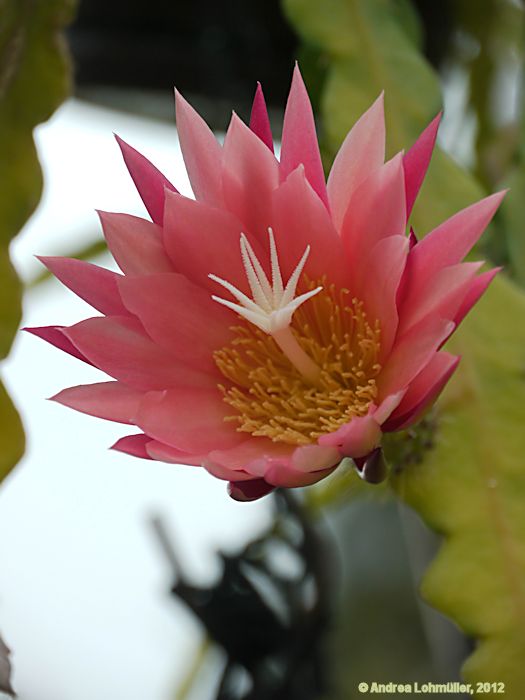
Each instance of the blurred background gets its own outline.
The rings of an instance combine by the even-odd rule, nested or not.
[[[12,683],[22,700],[129,700],[352,699],[359,681],[454,681],[473,643],[451,623],[420,600],[417,585],[440,543],[412,511],[395,501],[384,488],[372,493],[356,482],[349,469],[319,487],[286,499],[270,497],[249,505],[230,501],[223,485],[196,469],[135,460],[106,450],[122,433],[121,427],[91,419],[44,400],[66,386],[95,381],[98,373],[28,336],[18,333],[2,369],[3,382],[24,424],[27,442],[23,458],[20,424],[7,398],[2,398],[5,472],[21,457],[0,492],[0,630],[12,651]],[[0,317],[6,355],[19,318],[12,309],[24,288],[22,325],[68,324],[89,315],[89,307],[46,275],[33,255],[70,255],[113,267],[102,240],[94,208],[146,215],[112,138],[114,131],[152,160],[184,194],[190,194],[174,125],[172,91],[175,84],[222,138],[233,109],[247,121],[257,79],[263,84],[276,140],[279,136],[294,61],[298,58],[315,107],[327,167],[348,128],[384,87],[392,150],[409,147],[430,118],[445,107],[434,171],[415,216],[417,234],[486,193],[509,183],[519,193],[525,186],[523,123],[524,6],[519,0],[412,0],[369,0],[213,2],[96,0],[0,3],[0,99],[4,100],[0,123],[12,144],[19,135],[25,172],[34,167],[29,142],[32,126],[44,184],[40,202],[38,180],[29,192],[13,168],[5,168],[5,242],[21,284],[8,266]],[[519,196],[509,200],[483,243],[483,252],[521,283],[525,276],[524,212]],[[21,35],[36,49],[29,61],[16,63]],[[58,77],[56,90],[38,88],[39,72]],[[19,65],[23,100],[8,90]],[[57,29],[63,29],[70,60],[57,40]],[[9,215],[21,191],[21,215]],[[254,650],[247,660],[239,651],[239,644]],[[244,620],[234,613],[242,597]]]

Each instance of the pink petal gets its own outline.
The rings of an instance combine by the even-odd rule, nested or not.
[[[354,417],[347,423],[342,426],[335,432],[321,436],[318,441],[320,445],[327,446],[336,447],[339,451],[341,457],[348,457],[357,458],[366,456],[380,443],[382,432],[380,427],[373,415],[370,413],[362,417]]]
[[[401,317],[399,332],[402,333],[421,321],[427,316],[433,314],[439,317],[453,320],[466,295],[472,284],[473,278],[483,264],[481,261],[476,263],[461,263],[443,268],[427,281],[423,288],[414,291],[406,298],[402,300],[400,313]]]
[[[204,203],[178,195],[167,195],[164,230],[164,244],[175,268],[193,282],[216,293],[219,289],[216,282],[209,279],[208,275],[212,273],[228,281],[245,293],[249,292],[246,276],[240,255],[240,237],[242,226],[237,218],[227,211],[212,207]],[[250,241],[257,255],[263,260],[262,249],[252,237]]]
[[[381,351],[379,360],[381,363],[391,350],[398,325],[398,313],[396,299],[398,289],[406,263],[409,247],[409,241],[404,235],[395,235],[382,239],[372,248],[361,262],[357,272],[357,276],[350,288],[353,294],[364,301],[368,319],[372,323],[376,320],[380,321],[381,335]]]
[[[250,128],[268,147],[273,154],[274,151],[274,145],[268,113],[261,84],[258,81],[251,112],[250,123]]]
[[[63,331],[74,344],[94,365],[114,378],[138,390],[158,390],[176,386],[215,386],[216,380],[211,376],[195,370],[180,362],[171,354],[154,344],[146,335],[140,323],[136,320],[129,317],[96,317],[81,322]]]
[[[378,378],[379,394],[380,400],[389,395],[394,394],[407,386],[422,369],[426,366],[445,339],[449,337],[455,327],[453,322],[433,316],[426,318],[397,339],[392,351],[385,363],[385,365]]]
[[[273,458],[286,459],[291,458],[295,448],[288,444],[274,442],[267,438],[261,437],[250,437],[246,440],[246,434],[243,441],[226,450],[215,449],[209,453],[207,462],[218,464],[231,470],[246,470],[248,465],[252,465],[252,475],[256,476],[263,475],[266,461]],[[259,468],[254,467],[257,464]]]
[[[313,471],[303,472],[298,471],[289,466],[286,462],[281,462],[277,460],[270,461],[265,472],[264,480],[268,483],[276,487],[293,488],[308,486],[318,482],[329,475],[342,459],[340,454],[337,460],[337,464],[327,469]]]
[[[339,464],[341,457],[337,449],[314,444],[296,448],[290,445],[275,443],[265,438],[251,438],[227,450],[215,450],[210,453],[204,463],[205,468],[216,476],[234,481],[257,477],[264,477],[265,481],[276,486],[290,487],[305,486],[316,482],[323,478]]]
[[[337,229],[341,228],[348,206],[351,195],[360,184],[375,170],[384,164],[385,154],[385,135],[384,102],[382,93],[369,109],[361,117],[347,135],[335,158],[328,178],[327,189],[333,221]]]
[[[200,454],[216,449],[226,449],[240,442],[245,438],[236,431],[233,424],[224,420],[232,411],[224,402],[218,389],[208,390],[184,388],[157,392],[150,392],[144,397],[137,415],[136,424],[149,435],[157,440],[187,453]]]
[[[311,245],[311,251],[304,270],[311,280],[318,280],[324,275],[329,275],[329,281],[343,287],[347,281],[342,247],[340,238],[334,228],[327,210],[305,177],[304,166],[300,165],[273,194],[274,221],[273,226],[281,268],[285,280],[289,278],[305,251],[307,245]]]
[[[117,286],[118,274],[84,261],[62,257],[39,257],[38,259],[68,288],[94,308],[106,315],[128,315],[129,313],[122,303]]]
[[[400,404],[408,389],[405,388],[393,394],[386,396],[376,408],[372,408],[370,411],[377,423],[382,426],[385,422]]]
[[[167,256],[162,243],[162,229],[155,224],[138,217],[125,214],[98,211],[99,215],[108,246],[119,267],[125,274],[136,275],[157,272],[166,272],[173,271],[173,266]]]
[[[205,458],[202,465],[210,475],[221,480],[232,481],[236,482],[241,481],[253,481],[255,478],[250,474],[241,469],[235,470],[215,462],[210,461],[208,458]]]
[[[86,414],[104,419],[122,423],[132,424],[143,394],[138,391],[118,382],[113,381],[86,385],[81,385],[65,389],[51,398],[52,400]]]
[[[308,94],[297,64],[294,70],[292,83],[286,107],[283,126],[280,162],[280,178],[283,182],[293,170],[302,163],[305,168],[306,176],[314,190],[328,207],[325,179],[317,138],[313,113]]]
[[[151,458],[145,449],[151,440],[147,435],[141,434],[134,434],[119,439],[110,449],[118,451],[137,457],[144,459],[151,459]]]
[[[439,113],[430,123],[422,133],[414,144],[404,156],[403,163],[405,173],[406,193],[406,211],[407,219],[409,217],[429,166],[437,135],[442,113]]]
[[[417,294],[417,290],[421,289],[428,279],[432,277],[441,268],[459,263],[475,244],[492,218],[505,195],[504,191],[492,195],[464,209],[443,223],[422,239],[413,249],[410,254],[404,284],[406,288],[403,295]]]
[[[217,206],[222,205],[222,193],[221,172],[222,150],[214,135],[205,122],[183,97],[179,92],[175,90],[176,104],[176,115],[177,129],[182,152],[189,178],[196,198]]]
[[[63,333],[64,326],[49,326],[45,327],[36,327],[30,328],[28,327],[21,329],[43,339],[59,349],[91,365],[94,364],[84,356]]]
[[[191,454],[162,443],[156,440],[151,440],[146,446],[146,453],[154,460],[163,462],[193,466],[200,466],[205,457],[205,454],[199,455]]]
[[[232,499],[241,502],[248,502],[256,500],[268,494],[274,490],[273,486],[265,482],[264,479],[254,479],[249,481],[231,482],[228,486],[228,493]]]
[[[338,465],[341,461],[341,457],[337,449],[330,446],[324,446],[316,444],[301,446],[295,449],[291,458],[291,467],[295,470],[302,473],[317,472],[320,470],[331,469]]]
[[[148,159],[122,140],[119,136],[115,135],[115,137],[121,150],[124,161],[134,183],[145,205],[148,212],[155,223],[162,225],[163,217],[165,190],[173,191],[177,191],[173,185],[167,179]]]
[[[383,426],[384,432],[400,430],[417,421],[426,408],[434,403],[456,369],[461,358],[445,352],[436,353],[427,365],[415,378],[410,384],[407,391],[400,404]]]
[[[402,163],[402,153],[398,155],[376,170],[363,182],[358,186],[351,198],[341,231],[341,235],[349,264],[350,274],[356,274],[363,259],[374,245],[383,238],[395,235],[404,235],[406,222],[404,173]]]
[[[217,370],[212,356],[214,351],[219,349],[230,341],[232,336],[230,328],[234,317],[232,313],[213,301],[209,292],[195,285],[182,275],[173,273],[121,278],[120,291],[124,302],[129,310],[138,317],[154,342],[172,354],[176,358],[192,366],[214,374]]]
[[[503,268],[499,267],[482,273],[472,281],[468,291],[462,302],[460,307],[453,319],[457,327],[469,311],[476,304],[496,275]]]
[[[223,188],[226,207],[242,222],[244,233],[249,233],[266,242],[268,237],[267,229],[271,224],[271,200],[272,192],[279,185],[278,164],[274,155],[256,135],[234,114],[233,115],[225,138],[223,154]]]

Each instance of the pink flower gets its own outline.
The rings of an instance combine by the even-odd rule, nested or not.
[[[119,139],[124,159],[153,222],[125,214],[99,213],[106,241],[123,274],[117,274],[82,261],[53,257],[42,260],[57,278],[102,314],[69,327],[55,326],[28,330],[113,377],[112,381],[66,389],[53,399],[86,414],[139,427],[140,433],[121,438],[113,448],[142,458],[202,466],[215,476],[230,482],[230,494],[241,501],[259,497],[275,488],[309,485],[331,473],[344,457],[352,457],[364,475],[367,458],[376,461],[382,433],[410,427],[435,400],[455,370],[460,359],[440,349],[494,277],[496,269],[478,274],[482,263],[461,262],[490,221],[504,194],[497,193],[461,211],[418,242],[412,233],[407,237],[407,221],[429,163],[439,123],[438,116],[405,155],[401,153],[386,162],[383,100],[381,96],[355,125],[342,144],[325,183],[310,102],[299,71],[296,67],[285,113],[280,161],[276,158],[262,90],[257,89],[249,128],[234,114],[222,147],[202,119],[178,93],[176,97],[178,134],[196,200],[186,198],[144,157]]]

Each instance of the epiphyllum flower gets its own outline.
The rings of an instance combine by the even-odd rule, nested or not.
[[[407,235],[407,221],[429,163],[440,118],[436,118],[405,155],[399,154],[385,163],[384,105],[381,96],[348,133],[325,183],[310,103],[299,72],[296,67],[285,114],[280,162],[275,156],[263,93],[258,87],[249,128],[234,114],[222,147],[201,118],[179,94],[176,99],[178,135],[196,200],[182,196],[150,162],[119,139],[124,159],[153,222],[123,214],[100,213],[107,244],[124,274],[117,274],[78,260],[46,257],[43,262],[65,284],[102,314],[69,327],[55,326],[30,330],[63,350],[107,373],[114,380],[66,389],[54,397],[58,402],[92,415],[137,426],[142,432],[120,439],[114,448],[142,458],[202,466],[215,476],[230,482],[230,493],[237,499],[257,498],[277,486],[292,487],[315,483],[335,469],[343,457],[352,457],[363,476],[371,478],[366,465],[376,463],[382,433],[407,428],[434,401],[454,371],[459,359],[440,348],[493,279],[495,270],[477,274],[482,263],[461,262],[486,227],[503,197],[495,194],[460,212],[418,242],[413,234]]]

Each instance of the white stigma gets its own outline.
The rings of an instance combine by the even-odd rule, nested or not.
[[[212,299],[234,311],[269,335],[278,335],[290,325],[294,312],[306,301],[321,291],[321,286],[296,297],[297,286],[310,252],[310,245],[306,247],[305,251],[284,288],[273,231],[268,228],[270,248],[271,284],[245,234],[241,233],[240,241],[241,257],[253,298],[251,299],[229,282],[220,278],[213,274],[209,274],[209,278],[221,285],[236,299],[237,303],[212,295]]]
[[[314,385],[319,385],[321,370],[303,349],[289,327],[294,313],[303,303],[321,291],[321,286],[299,296],[295,296],[298,283],[310,252],[309,244],[284,288],[273,231],[268,227],[270,248],[271,284],[245,234],[241,233],[240,241],[241,257],[253,298],[251,299],[229,282],[210,273],[209,277],[229,291],[238,303],[212,295],[212,299],[234,311],[272,337],[285,355],[307,381]]]

